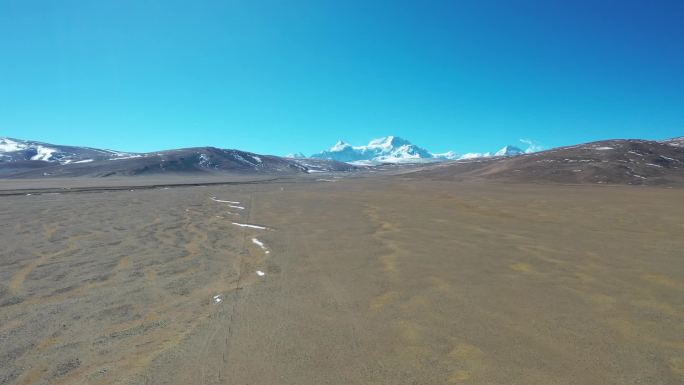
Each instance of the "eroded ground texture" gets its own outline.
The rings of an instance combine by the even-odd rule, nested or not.
[[[0,384],[398,384],[568,384],[684,384],[684,195],[681,189],[598,186],[555,186],[441,182],[394,177],[373,179],[329,179],[221,186],[0,196]]]

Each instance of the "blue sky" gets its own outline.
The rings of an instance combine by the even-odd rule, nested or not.
[[[0,135],[50,142],[140,151],[207,145],[276,154],[300,151],[308,154],[331,146],[338,138],[360,145],[377,136],[399,135],[433,151],[490,151],[527,137],[549,147],[607,138],[633,137],[655,139],[684,135],[684,1],[534,1],[530,0],[422,1],[257,0],[239,1],[108,0],[58,1],[0,0]]]

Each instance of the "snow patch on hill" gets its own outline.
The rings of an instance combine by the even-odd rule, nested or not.
[[[7,152],[14,152],[23,150],[27,148],[28,146],[22,143],[14,141],[14,140],[7,138],[0,138],[0,152],[4,153]]]

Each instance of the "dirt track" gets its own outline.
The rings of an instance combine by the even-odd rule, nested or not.
[[[514,185],[420,181],[383,177],[371,179],[172,188],[0,197],[0,384],[600,384],[676,384],[684,382],[684,211],[682,190],[643,187]]]

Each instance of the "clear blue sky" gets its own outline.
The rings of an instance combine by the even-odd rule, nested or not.
[[[577,0],[369,1],[336,0],[284,1],[62,0],[58,1],[0,0],[0,136],[137,151],[208,145],[277,154],[301,151],[308,154],[331,146],[339,137],[357,145],[374,137],[395,134],[434,151],[489,151],[528,137],[548,147],[607,138],[662,138],[684,135],[684,1]]]

